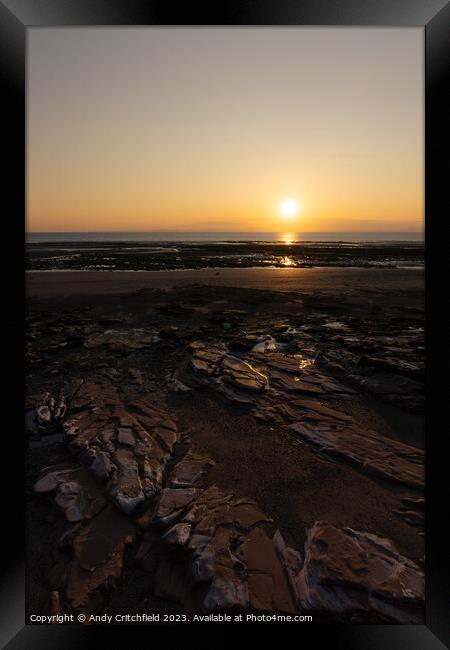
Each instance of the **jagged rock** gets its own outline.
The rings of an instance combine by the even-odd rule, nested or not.
[[[171,475],[171,487],[183,487],[181,488],[191,487],[198,481],[205,472],[207,468],[214,465],[214,462],[208,458],[197,454],[190,450],[185,456],[175,467]]]
[[[64,510],[68,521],[77,523],[67,530],[60,541],[60,548],[64,547],[64,554],[51,571],[49,578],[54,589],[51,595],[51,607],[56,611],[61,611],[60,594],[63,594],[66,603],[72,608],[81,608],[88,609],[101,599],[99,589],[110,589],[122,572],[123,554],[126,545],[132,543],[134,536],[134,527],[122,513],[108,503],[83,468],[54,466],[47,469],[35,484],[35,492],[42,494],[53,494],[55,502]]]
[[[301,569],[303,564],[301,554],[296,550],[287,546],[279,530],[277,530],[274,535],[272,541],[280,562],[283,567],[289,583],[290,588],[295,600],[297,607],[299,606],[297,590],[295,580]]]
[[[189,364],[190,368],[200,381],[204,383],[209,383],[209,378],[214,378],[215,387],[220,389],[224,382],[230,383],[233,387],[247,391],[262,391],[266,389],[268,385],[267,377],[251,365],[245,361],[227,353],[224,348],[215,347],[209,347],[200,343],[195,343],[190,346],[192,353],[192,357]]]
[[[421,377],[420,353],[414,353],[421,337],[397,334],[405,325],[380,312],[367,318],[367,308],[343,314],[352,329],[352,337],[334,327],[322,327],[341,319],[342,305],[319,298],[326,313],[317,313],[314,296],[305,296],[305,309],[294,311],[297,291],[289,302],[278,293],[242,296],[235,288],[229,292],[233,302],[253,297],[245,318],[222,310],[210,300],[217,289],[190,289],[181,302],[170,297],[178,291],[144,294],[144,300],[131,301],[138,314],[128,312],[127,322],[164,324],[164,350],[157,346],[152,329],[130,329],[123,319],[100,318],[96,310],[86,322],[73,311],[64,321],[56,311],[48,328],[44,325],[32,334],[30,354],[42,353],[42,368],[32,368],[35,386],[48,386],[56,371],[61,381],[85,368],[92,379],[65,390],[70,410],[64,428],[67,442],[77,461],[97,480],[84,484],[72,466],[51,467],[36,483],[37,491],[51,494],[71,523],[62,536],[57,535],[54,552],[60,565],[48,577],[54,593],[54,611],[103,609],[103,596],[121,575],[124,550],[139,526],[142,543],[137,555],[157,597],[175,599],[185,611],[208,612],[223,608],[304,613],[305,608],[333,622],[348,621],[416,622],[422,602],[419,595],[415,603],[415,565],[398,555],[388,541],[344,528],[334,545],[328,532],[309,548],[304,566],[299,551],[288,547],[274,523],[252,501],[225,493],[200,478],[212,461],[191,451],[175,466],[173,453],[181,437],[170,415],[145,400],[142,372],[112,353],[128,354],[151,346],[135,365],[145,363],[145,391],[155,387],[158,398],[165,389],[188,391],[204,385],[218,392],[220,396],[244,406],[236,414],[254,415],[274,425],[273,445],[290,440],[278,429],[294,424],[302,427],[302,437],[327,453],[339,454],[353,462],[358,469],[417,488],[423,484],[423,453],[365,429],[357,403],[353,412],[351,401],[359,402],[359,393],[346,385],[349,375],[357,375],[356,389],[370,390],[365,381],[383,384],[383,373],[395,383],[399,375],[413,380]],[[61,426],[63,416],[49,394],[27,404],[27,430],[35,435]],[[379,390],[378,396],[404,406],[420,402],[422,384],[405,381],[395,396]],[[423,520],[423,500],[406,497],[398,514],[421,528]],[[261,335],[270,330],[284,350],[261,354],[254,346],[265,345]],[[205,342],[190,343],[190,358],[175,372],[173,366],[193,337],[202,336]],[[175,409],[187,409],[188,424],[192,426],[192,411],[188,395],[174,400]],[[295,510],[292,528],[298,533],[303,525],[303,512]],[[409,533],[403,522],[394,522],[395,534]],[[302,476],[308,476],[315,457],[308,456]],[[276,500],[286,498],[286,485],[277,486]],[[80,319],[78,330],[66,335],[72,319]],[[354,418],[338,410],[343,399]],[[322,475],[323,463],[319,461],[319,472],[312,471],[312,482]],[[289,320],[274,318],[274,304]],[[347,513],[350,522],[358,513],[359,503]],[[123,599],[135,598],[125,582]],[[102,333],[99,325],[125,328]],[[201,424],[212,421],[214,413],[209,411]],[[323,499],[310,507],[320,513]],[[423,553],[412,544],[414,558]],[[373,527],[379,525],[379,513],[375,513]],[[270,439],[269,429],[257,428]],[[293,449],[306,450],[291,440]],[[344,482],[356,479],[350,471]],[[192,440],[196,440],[195,426],[191,427]]]
[[[295,613],[295,604],[289,586],[289,581],[272,539],[260,528],[253,528],[246,537],[239,552],[242,548],[242,556],[245,561],[247,572],[249,604],[252,609],[265,611],[286,612]]]
[[[177,372],[173,373],[167,372],[165,377],[168,389],[173,392],[187,392],[192,390],[192,388],[188,386],[178,379]]]
[[[90,519],[105,506],[106,502],[82,468],[71,468],[63,469],[50,467],[45,470],[34,486],[34,492],[42,494],[55,493],[54,499],[56,504],[64,511],[67,521],[72,522],[78,522],[86,519]]]
[[[279,350],[279,346],[275,340],[270,336],[265,339],[255,344],[252,348],[251,352],[262,353],[275,352]]]
[[[162,540],[168,544],[172,545],[181,546],[185,545],[189,539],[191,532],[191,525],[188,523],[180,523],[176,524],[171,528],[162,536]]]
[[[342,457],[358,466],[365,472],[415,488],[424,488],[424,455],[423,451],[395,440],[367,430],[363,431],[355,427],[347,426],[336,427],[329,424],[323,424],[311,425],[304,422],[297,422],[289,426],[290,429],[329,454]]]
[[[168,524],[177,519],[185,507],[189,504],[197,497],[200,492],[200,490],[196,488],[189,488],[173,489],[167,488],[162,490],[156,514],[156,519],[159,520],[164,524]]]
[[[117,473],[117,483],[112,487],[111,494],[116,502],[123,511],[127,513],[131,512],[137,505],[145,500],[145,496],[138,465],[131,450],[118,449],[115,453],[114,458],[116,463]]]
[[[72,478],[76,477],[78,473],[78,469],[72,466],[68,467],[55,466],[44,469],[34,486],[34,491],[37,493],[48,493],[53,491],[63,482]]]
[[[92,570],[96,567],[108,561],[112,554],[117,552],[119,546],[131,543],[134,533],[134,526],[117,509],[110,505],[79,530],[79,533],[75,536],[73,544],[74,554],[82,568],[88,570]]]
[[[70,445],[88,465],[95,476],[107,483],[106,490],[124,512],[131,512],[137,505],[161,491],[164,468],[171,457],[174,445],[179,441],[179,433],[175,423],[166,412],[142,401],[134,401],[124,405],[116,390],[112,385],[89,382],[85,382],[79,387],[64,424],[64,430]]]
[[[231,355],[227,355],[223,360],[221,369],[223,372],[223,381],[229,382],[238,388],[248,390],[263,391],[268,385],[267,377],[253,367],[248,363]]]
[[[317,522],[307,533],[304,564],[295,581],[302,611],[328,615],[336,620],[362,622],[375,618],[385,622],[398,623],[421,623],[421,611],[424,605],[424,575],[415,564],[399,554],[390,541],[369,533],[357,531],[350,528],[337,528],[325,522]]]
[[[62,394],[56,398],[51,395],[47,392],[29,399],[29,405],[35,407],[28,410],[26,414],[26,428],[29,433],[42,435],[51,434],[57,431],[61,426],[66,410],[66,403],[65,398]]]
[[[281,405],[283,413],[292,419],[296,419],[300,418],[313,421],[318,421],[324,423],[332,423],[337,426],[347,425],[354,422],[353,418],[344,413],[338,411],[327,406],[322,402],[317,399],[315,400],[310,399],[294,398],[285,404]]]
[[[185,548],[184,565],[178,570],[189,575],[192,585],[187,592],[185,586],[177,592],[172,590],[171,596],[182,602],[195,592],[195,585],[203,585],[206,593],[200,606],[203,611],[237,607],[266,611],[295,612],[295,605],[286,568],[292,564],[292,557],[286,548],[280,534],[273,538],[268,531],[273,528],[272,520],[262,513],[253,501],[221,492],[215,485],[204,491],[183,488],[163,491],[155,520],[172,526],[160,540],[169,547]],[[171,581],[172,587],[178,583],[172,576]],[[183,603],[189,608],[189,602]]]
[[[112,472],[112,464],[109,457],[102,451],[98,450],[94,455],[94,459],[90,467],[91,472],[93,473],[96,478],[102,481],[107,479]]]

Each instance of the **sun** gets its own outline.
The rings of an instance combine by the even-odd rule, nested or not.
[[[281,216],[287,219],[292,219],[296,217],[299,211],[299,204],[297,200],[290,198],[285,198],[280,204],[279,208]]]

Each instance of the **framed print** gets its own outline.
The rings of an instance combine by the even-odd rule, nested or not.
[[[8,348],[24,346],[24,368],[9,386],[5,412],[12,415],[4,456],[5,544],[2,587],[2,642],[7,649],[73,648],[101,642],[139,647],[151,639],[231,639],[241,632],[274,636],[294,628],[301,641],[340,648],[448,648],[448,555],[442,530],[446,472],[442,437],[431,434],[429,292],[433,224],[440,219],[445,167],[441,164],[445,65],[448,60],[448,4],[444,2],[369,2],[229,3],[203,11],[140,1],[2,0],[0,45],[7,140],[5,248],[18,251],[4,273],[23,285],[4,282]],[[25,292],[25,328],[11,306]],[[17,414],[25,411],[23,434],[18,432]]]

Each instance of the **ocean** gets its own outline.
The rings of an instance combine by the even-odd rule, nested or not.
[[[26,234],[26,239],[28,243],[67,242],[190,242],[274,242],[285,241],[287,236],[293,242],[337,242],[341,241],[350,242],[422,242],[424,238],[424,232],[305,232],[281,232],[276,233],[262,232],[205,232],[183,231],[127,231],[115,232],[31,232]]]

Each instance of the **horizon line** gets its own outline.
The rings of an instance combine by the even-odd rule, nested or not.
[[[256,234],[260,233],[273,234],[280,234],[285,233],[287,229],[274,231],[268,230],[251,231],[241,230],[195,230],[173,229],[158,229],[156,230],[66,230],[39,230],[26,231],[26,234],[43,234],[56,233],[60,234],[69,233],[166,233],[170,232],[179,233],[197,233],[202,234],[209,233],[232,234],[239,233]],[[296,232],[292,230],[292,234],[351,233],[407,233],[424,233],[424,229],[409,229],[407,230],[335,230],[319,231],[305,230]]]

